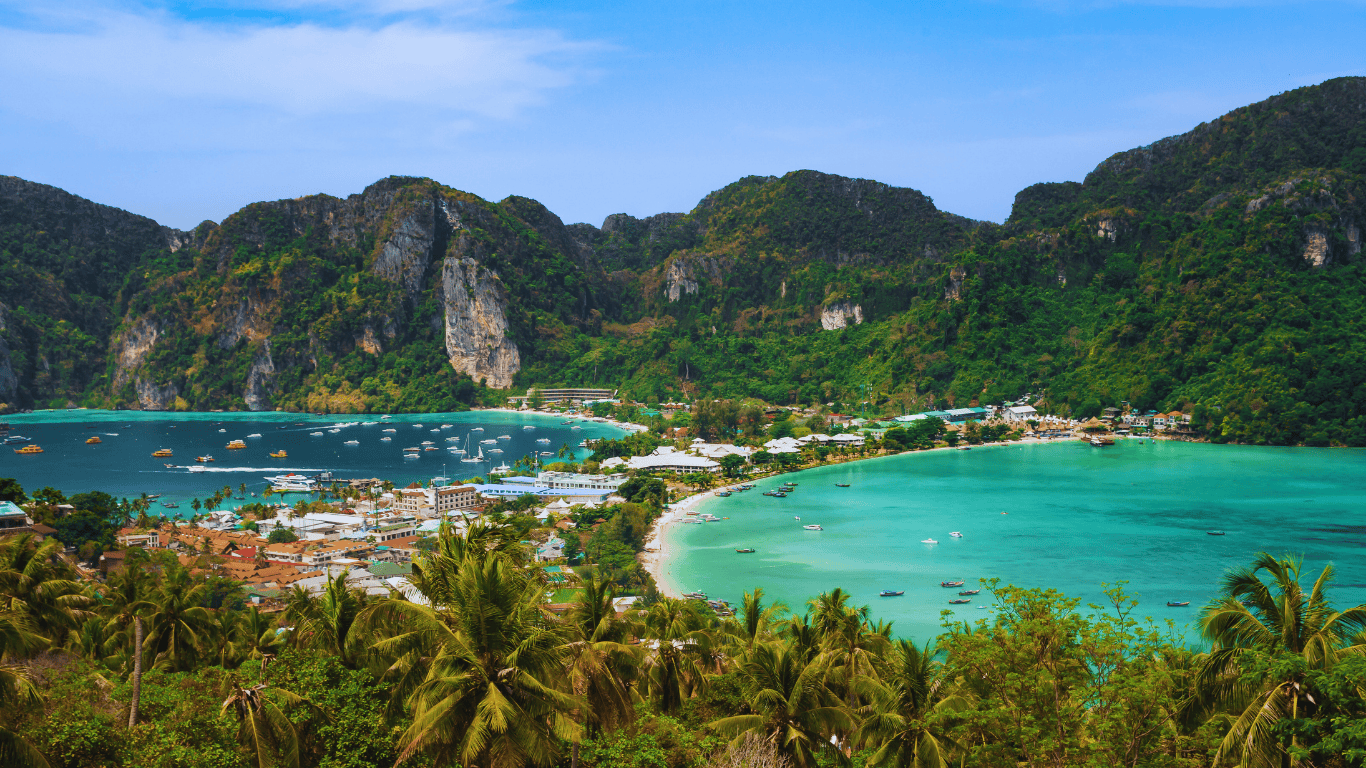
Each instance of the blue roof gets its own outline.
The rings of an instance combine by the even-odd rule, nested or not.
[[[0,516],[21,516],[25,515],[24,511],[19,507],[11,502],[7,501],[0,501]]]

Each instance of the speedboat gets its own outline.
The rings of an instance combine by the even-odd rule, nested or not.
[[[954,538],[963,538],[963,534],[960,532],[955,531],[950,533],[950,536]]]
[[[383,442],[391,442],[392,438],[388,436],[385,436],[381,438],[382,443]]]
[[[310,433],[310,436],[317,437],[323,436],[325,434],[321,431],[315,431]]]
[[[795,516],[794,514],[794,520],[799,521],[801,520],[800,516]]]
[[[382,431],[382,432],[389,433],[396,433],[396,429],[392,428],[387,428],[383,430]]]
[[[475,427],[470,430],[472,432],[483,432],[485,428],[479,427]]]
[[[1190,605],[1189,601],[1167,601],[1166,604],[1169,607],[1186,607]]]
[[[539,444],[543,444],[548,445],[551,441],[547,438],[540,438],[535,441]]]
[[[824,529],[818,524],[811,524],[813,525],[808,525],[802,526],[806,530],[821,531]]]
[[[432,445],[435,443],[432,441],[422,441],[421,445],[426,446]]]
[[[441,429],[437,428],[434,428],[429,430],[430,432],[435,433],[439,433]]]
[[[939,542],[931,537],[921,541],[921,543],[928,544],[938,544]]]
[[[330,434],[335,434],[340,432],[340,429],[334,428],[326,431]]]
[[[846,488],[850,487],[850,483],[835,483],[836,487]]]
[[[512,439],[510,435],[501,435],[496,439],[501,440],[510,440]]]
[[[536,427],[528,425],[521,428],[525,431],[528,431],[536,429]]]
[[[899,596],[904,595],[904,590],[882,590],[879,594],[880,597],[884,597]]]
[[[255,433],[247,435],[247,438],[252,439],[258,439],[262,437],[263,436],[259,433]]]
[[[103,441],[97,436],[92,436],[85,441],[86,444],[99,444]]]
[[[355,440],[349,440],[344,442],[344,445],[353,446],[359,445],[359,441]]]
[[[480,444],[493,445],[497,444],[497,439],[486,439],[480,441]]]
[[[424,425],[420,423],[416,423],[412,425],[415,428],[420,428]]]
[[[949,588],[952,587],[959,587],[963,586],[965,582],[961,580],[956,581],[945,581],[941,582],[941,587]]]

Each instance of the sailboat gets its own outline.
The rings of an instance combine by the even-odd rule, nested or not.
[[[459,449],[462,456],[461,462],[466,463],[480,463],[483,461],[482,454],[482,450],[480,456],[476,458],[467,454],[468,442],[468,435],[464,449]]]

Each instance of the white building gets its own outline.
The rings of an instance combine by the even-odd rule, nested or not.
[[[1033,406],[1024,405],[1022,406],[1011,406],[1003,409],[1002,414],[1005,420],[1010,421],[1020,421],[1037,420],[1041,417]]]
[[[688,450],[696,455],[711,459],[718,460],[728,455],[738,455],[747,460],[753,452],[751,448],[729,444],[713,443],[707,443],[700,438],[695,438]]]
[[[564,472],[543,471],[539,473],[536,479],[536,485],[554,489],[580,489],[603,490],[615,492],[630,478],[627,474],[592,475]],[[505,482],[514,478],[504,478]]]
[[[625,467],[632,470],[639,469],[650,471],[670,471],[679,474],[687,474],[700,472],[717,473],[721,470],[719,463],[713,460],[677,451],[670,446],[661,446],[648,456],[632,457],[625,462]]]
[[[771,454],[800,453],[802,445],[797,439],[789,437],[771,439],[764,444],[764,449]]]

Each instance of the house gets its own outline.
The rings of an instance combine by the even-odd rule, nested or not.
[[[831,443],[837,446],[850,447],[856,447],[864,445],[865,439],[863,435],[846,433],[833,436],[831,439]]]
[[[1102,420],[1111,420],[1111,421],[1120,416],[1122,412],[1120,408],[1113,407],[1106,407],[1102,412]]]
[[[791,454],[800,453],[803,445],[798,439],[787,437],[769,439],[764,445],[764,449],[771,454]]]
[[[26,514],[21,508],[9,501],[2,501],[0,505],[0,535],[5,535],[28,532],[32,530]]]
[[[119,545],[125,548],[135,547],[152,548],[161,548],[161,533],[156,529],[123,528],[118,531],[116,539]]]
[[[592,475],[568,472],[544,471],[539,473],[536,479],[536,484],[543,487],[554,489],[580,489],[603,490],[615,493],[629,478],[628,474]],[[532,478],[516,478],[520,480],[529,480]],[[513,478],[504,478],[508,480]]]
[[[1022,406],[1012,406],[1008,407],[1003,410],[1003,416],[1006,421],[1017,422],[1022,422],[1039,419],[1039,415],[1036,409],[1031,406],[1026,405]]]
[[[673,472],[677,474],[686,474],[703,472],[714,474],[720,472],[720,464],[713,460],[677,451],[669,446],[661,446],[648,456],[632,457],[624,463],[626,467],[633,470],[638,469],[649,471],[658,471]]]

